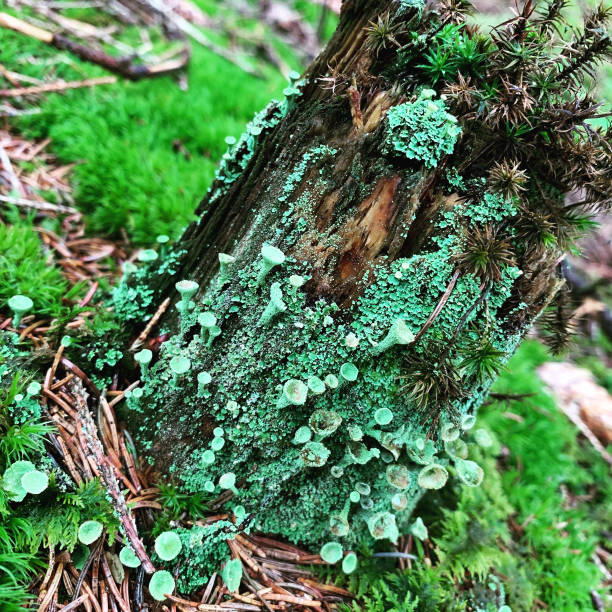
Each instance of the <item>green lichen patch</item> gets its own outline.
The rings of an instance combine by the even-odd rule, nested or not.
[[[457,119],[447,111],[444,102],[440,99],[433,99],[435,92],[431,90],[424,90],[416,101],[397,105],[391,108],[387,114],[387,128],[383,144],[384,151],[390,154],[402,155],[409,159],[421,161],[429,168],[434,168],[444,156],[452,153],[456,142],[462,130],[457,123]]]

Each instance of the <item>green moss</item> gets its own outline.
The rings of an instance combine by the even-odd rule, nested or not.
[[[37,234],[29,221],[23,221],[16,217],[11,216],[14,225],[0,224],[0,306],[7,315],[12,314],[7,304],[9,299],[18,294],[29,297],[34,303],[31,313],[39,316],[56,317],[65,315],[70,309],[62,302],[63,298],[79,295],[80,286],[69,292],[68,282],[62,277],[61,271],[50,262],[51,254],[46,252]]]

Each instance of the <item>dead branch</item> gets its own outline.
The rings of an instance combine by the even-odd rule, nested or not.
[[[59,34],[54,33],[30,24],[3,12],[0,15],[0,26],[13,30],[59,49],[72,53],[81,59],[101,66],[110,71],[130,80],[136,81],[141,79],[175,73],[182,70],[188,65],[190,58],[190,47],[186,42],[176,58],[154,65],[135,64],[132,57],[114,57],[101,50],[93,49]]]

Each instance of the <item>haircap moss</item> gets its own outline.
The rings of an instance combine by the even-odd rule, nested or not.
[[[258,275],[257,276],[257,284],[261,285],[268,274],[274,267],[283,264],[285,260],[285,254],[279,249],[269,244],[265,243],[262,247],[261,252],[261,257]]]

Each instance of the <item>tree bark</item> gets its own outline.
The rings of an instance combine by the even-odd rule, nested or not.
[[[452,141],[453,119],[443,114],[444,102],[435,92],[419,91],[424,82],[399,83],[390,76],[389,43],[378,56],[368,37],[368,23],[387,13],[412,25],[431,17],[392,1],[345,1],[337,32],[299,84],[289,85],[286,101],[271,104],[257,117],[237,144],[231,145],[216,178],[172,256],[151,278],[159,301],[167,295],[179,300],[173,284],[182,280],[198,281],[199,289],[191,304],[169,309],[164,325],[174,333],[143,380],[143,395],[128,402],[143,446],[148,448],[158,470],[172,475],[189,491],[209,491],[219,507],[231,495],[254,516],[255,527],[312,545],[337,539],[349,547],[363,537],[394,540],[404,530],[423,491],[444,485],[450,472],[471,486],[482,478],[478,466],[468,460],[460,440],[469,436],[476,412],[494,378],[495,367],[482,374],[471,372],[466,356],[483,355],[483,345],[498,364],[507,362],[523,335],[559,288],[556,267],[560,251],[516,252],[500,266],[499,274],[485,277],[461,265],[460,251],[469,236],[493,226],[500,231],[514,221],[517,203],[489,191],[483,181],[493,161],[480,154],[479,131],[467,120],[461,122],[462,133],[446,153],[430,158],[437,141],[423,131],[424,150],[411,157],[401,150],[401,142],[417,133],[404,126],[392,131],[390,110],[408,109],[408,122],[420,112],[438,113],[442,138]],[[272,244],[286,256],[261,279],[262,245]],[[197,320],[203,312],[213,313],[221,333],[214,338]],[[172,370],[172,358],[190,361],[184,375]],[[220,272],[220,253],[231,255],[235,260]],[[210,384],[197,383],[200,371],[210,373]],[[227,472],[236,476],[236,487],[227,488]],[[459,187],[453,169],[472,187]],[[282,293],[269,308],[271,290]]]

